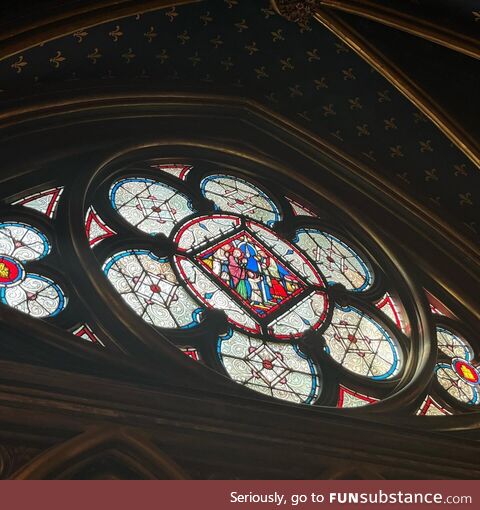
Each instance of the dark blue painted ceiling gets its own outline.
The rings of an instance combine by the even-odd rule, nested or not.
[[[406,188],[430,208],[442,210],[444,214],[471,234],[480,230],[480,172],[449,140],[388,82],[319,23],[313,22],[309,30],[303,30],[273,13],[268,0],[208,0],[199,3],[142,14],[92,27],[46,43],[0,62],[0,86],[4,99],[35,94],[58,84],[113,83],[118,79],[130,79],[166,90],[182,90],[239,95],[257,100],[334,144],[397,184]]]

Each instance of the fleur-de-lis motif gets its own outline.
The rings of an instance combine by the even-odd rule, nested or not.
[[[350,68],[342,70],[343,78],[345,80],[349,80],[349,79],[353,80],[357,79],[356,78],[353,72],[353,68]]]
[[[241,33],[249,28],[247,24],[245,19],[243,19],[239,22],[234,24],[234,25],[237,29],[238,32]]]
[[[10,67],[13,69],[15,69],[17,74],[21,73],[23,68],[24,67],[29,64],[28,63],[26,60],[25,61],[23,55],[21,55],[16,62],[12,63]]]
[[[184,45],[190,40],[190,36],[188,34],[187,30],[184,30],[182,33],[177,35],[177,39],[179,39],[180,40],[182,45]]]
[[[404,155],[402,151],[402,147],[401,145],[398,145],[390,147],[390,155],[392,158],[397,157],[404,157]]]
[[[266,67],[264,66],[260,66],[262,67],[256,68],[254,69],[257,79],[268,78],[269,76],[266,71]]]
[[[383,91],[379,91],[377,92],[378,102],[381,103],[390,102],[391,100],[390,96],[390,92],[389,90],[385,90]]]
[[[248,45],[245,45],[245,48],[248,52],[250,56],[259,51],[259,49],[256,45],[256,42],[254,41]]]
[[[166,11],[165,14],[169,19],[170,23],[171,21],[172,23],[179,14],[176,10],[176,8],[177,7],[173,6],[169,9],[171,10]]]
[[[314,48],[316,49],[308,50],[306,51],[307,57],[308,62],[311,62],[320,60],[320,56],[318,54],[318,49]]]
[[[66,58],[63,56],[61,51],[57,51],[55,56],[49,59],[50,62],[55,68],[59,68],[60,64],[65,61],[66,61]]]
[[[432,148],[431,144],[431,140],[427,140],[425,141],[419,141],[420,147],[420,152],[424,153],[425,152],[433,152],[434,149]]]
[[[224,0],[224,1],[228,6],[229,9],[233,7],[233,6],[238,4],[238,0]]]
[[[397,129],[396,120],[394,117],[392,117],[388,119],[384,119],[384,127],[387,131],[391,129]]]
[[[299,97],[303,96],[303,92],[301,91],[300,86],[299,84],[295,84],[294,86],[289,87],[290,93],[290,97]]]
[[[332,136],[340,141],[344,142],[344,138],[341,136],[341,132],[338,128],[336,131],[330,133],[331,135]]]
[[[123,32],[121,32],[119,25],[116,25],[115,29],[109,32],[108,35],[113,38],[111,39],[115,42],[119,42],[118,41],[121,36],[123,36]]]
[[[98,49],[99,48],[95,48],[93,52],[87,55],[87,58],[91,60],[93,64],[96,64],[98,59],[100,59],[102,56]]]
[[[369,159],[375,162],[376,160],[376,158],[374,156],[374,152],[375,151],[371,150],[367,152],[362,152],[363,155]]]
[[[311,121],[312,120],[310,116],[308,111],[302,111],[304,112],[299,112],[298,115],[303,118],[303,119],[307,121]]]
[[[267,95],[265,95],[265,98],[270,101],[274,103],[278,103],[278,99],[277,99],[275,94],[276,93],[272,92]]]
[[[349,52],[349,48],[342,43],[335,43],[336,49],[336,53],[338,54],[343,53],[347,53]]]
[[[322,107],[323,111],[323,115],[326,117],[330,115],[334,116],[335,114],[336,116],[336,111],[334,110],[334,106],[333,104],[329,104]]]
[[[282,34],[284,30],[280,29],[276,30],[278,31],[272,31],[271,33],[273,42],[282,41],[284,41],[285,40]]]
[[[358,136],[370,136],[370,132],[367,124],[362,124],[364,125],[357,125],[356,127]]]
[[[319,79],[315,79],[314,81],[316,90],[325,89],[329,88],[328,87],[328,85],[326,81],[326,77],[322,77]]]
[[[112,71],[109,69],[105,75],[101,76],[102,79],[109,79],[114,78]]]
[[[153,26],[150,26],[149,30],[144,33],[144,35],[149,43],[152,43],[153,39],[159,35],[155,32],[155,31]]]
[[[454,175],[457,176],[461,175],[465,176],[469,174],[467,172],[466,170],[466,166],[465,164],[461,164],[461,165],[456,164],[455,166],[454,164],[454,170],[455,168]]]
[[[427,121],[427,119],[423,113],[419,112],[415,112],[413,113],[414,119],[414,123],[416,124],[420,122],[422,122],[426,123]]]
[[[435,197],[430,196],[429,199],[438,206],[440,206],[440,198],[439,196],[435,196]]]
[[[358,110],[363,108],[362,104],[360,102],[360,98],[358,97],[353,98],[355,99],[349,99],[350,109],[353,110]]]
[[[122,54],[121,57],[125,59],[126,63],[129,64],[136,56],[133,52],[132,48],[130,48],[129,47],[128,52]]]
[[[294,65],[292,63],[292,59],[289,57],[285,59],[280,59],[281,66],[281,70],[284,71],[288,70],[292,70],[294,69]]]
[[[188,59],[191,63],[192,61],[192,66],[195,67],[202,61],[201,57],[199,57],[198,52],[194,52],[196,53],[194,55],[189,57]]]
[[[401,173],[403,174],[397,173],[396,175],[399,179],[403,180],[405,183],[410,184],[410,181],[408,177],[408,173],[406,172]]]
[[[474,21],[476,22],[480,22],[480,11],[472,11],[472,15],[474,16]]]
[[[83,42],[84,38],[88,35],[88,32],[86,30],[82,29],[73,33],[73,37],[75,37],[76,38],[78,43],[79,43]]]
[[[209,23],[213,21],[213,19],[210,15],[210,11],[207,11],[205,14],[200,16],[200,20],[203,22],[203,26],[207,26],[208,24]]]
[[[466,223],[467,222],[463,223],[470,229],[474,232],[477,233],[478,233],[478,231],[476,227],[477,223],[476,222],[472,222]]]
[[[210,40],[210,43],[215,47],[213,48],[218,49],[220,45],[223,45],[223,42],[220,35],[217,35],[216,37]]]
[[[163,64],[169,59],[169,56],[166,49],[163,49],[159,52],[161,53],[156,54],[155,57],[156,59],[160,60],[160,63]]]
[[[425,170],[425,181],[428,181],[426,182],[433,180],[438,181],[439,177],[438,176],[437,169],[435,168],[430,169],[432,170]]]
[[[234,66],[234,62],[233,64],[232,59],[230,56],[223,60],[221,60],[221,65],[224,66],[225,70],[228,71]]]
[[[471,192],[466,192],[468,193],[460,194],[458,195],[460,200],[459,201],[459,202],[461,206],[467,205],[471,206],[473,205],[472,194]]]
[[[261,8],[261,11],[264,15],[265,19],[269,19],[270,17],[275,15],[275,13],[272,9],[268,8]]]
[[[298,21],[297,24],[300,30],[300,33],[303,34],[303,33],[312,31],[312,29],[308,21],[306,22]]]

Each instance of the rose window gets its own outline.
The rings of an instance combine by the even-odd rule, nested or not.
[[[392,257],[339,207],[274,173],[254,178],[236,168],[203,160],[173,163],[157,159],[145,159],[131,163],[114,162],[93,172],[84,196],[83,224],[89,248],[81,231],[85,252],[79,257],[79,268],[67,264],[72,251],[56,233],[56,226],[66,217],[56,213],[69,205],[76,191],[62,185],[5,199],[12,212],[0,226],[0,302],[34,318],[44,319],[107,352],[111,347],[130,347],[117,335],[116,322],[125,318],[128,332],[153,333],[146,349],[155,349],[156,343],[193,370],[219,379],[208,367],[223,376],[222,384],[246,397],[279,399],[290,403],[332,407],[378,409],[415,387],[416,378],[427,377],[420,392],[409,401],[408,414],[444,416],[472,411],[480,406],[479,340],[451,310],[427,291],[423,299],[412,295],[411,287]],[[74,281],[75,277],[86,278],[102,289],[96,302],[86,302]],[[99,263],[95,278],[83,271],[93,263]],[[99,318],[111,307],[116,310],[103,323]],[[436,335],[438,350],[430,349]],[[417,317],[423,313],[427,317],[420,323]]]
[[[330,226],[319,209],[286,191],[283,195],[246,176],[227,171],[204,172],[202,164],[165,163],[150,159],[111,173],[96,191],[86,215],[87,237],[102,265],[105,276],[130,310],[160,331],[191,357],[214,368],[242,385],[265,395],[297,403],[353,406],[372,404],[388,395],[398,383],[409,351],[408,326],[400,298],[386,281],[378,264],[344,229]],[[122,249],[113,249],[122,238],[132,240],[121,243]]]

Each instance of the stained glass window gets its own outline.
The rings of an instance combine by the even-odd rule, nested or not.
[[[340,384],[339,391],[339,396],[338,398],[337,407],[342,408],[350,408],[361,407],[376,403],[379,399],[374,398],[352,390]]]
[[[313,229],[302,229],[297,232],[295,243],[314,261],[329,283],[336,283],[344,285],[347,290],[362,291],[368,288],[372,282],[372,276],[366,264],[355,251],[344,242],[330,234]]]
[[[198,350],[193,347],[189,346],[185,347],[180,348],[183,353],[187,356],[191,358],[196,361],[200,361],[200,355],[198,351]]]
[[[451,414],[450,412],[437,402],[436,402],[434,398],[429,395],[427,396],[418,410],[416,414],[422,416],[446,416]]]
[[[66,298],[62,290],[52,279],[39,274],[27,272],[28,263],[44,258],[50,253],[51,246],[46,236],[39,230],[33,226],[18,222],[0,223],[0,302],[36,318],[54,317],[66,306]]]
[[[375,306],[394,322],[397,327],[402,331],[406,331],[405,321],[403,320],[402,313],[396,303],[393,297],[387,292],[380,300],[375,303]]]
[[[336,305],[330,325],[324,334],[328,352],[332,358],[348,370],[357,374],[379,380],[390,378],[397,374],[401,367],[400,350],[398,344],[376,320],[365,313],[353,307],[343,307]]]
[[[44,214],[50,218],[53,218],[56,212],[57,206],[64,188],[62,187],[56,187],[54,188],[47,189],[40,192],[25,196],[13,202],[12,205],[21,205],[32,209]]]
[[[179,283],[167,258],[157,258],[153,253],[145,250],[128,250],[116,254],[107,260],[103,266],[103,270],[108,279],[130,308],[147,322],[154,325],[166,328],[188,328],[199,322],[201,316],[199,307]]]
[[[305,206],[290,198],[286,197],[292,208],[292,210],[295,216],[302,216],[316,217],[316,215],[309,209]]]
[[[437,323],[436,329],[439,357],[439,361],[435,368],[435,373],[437,381],[442,389],[453,399],[463,404],[474,405],[480,405],[480,374],[478,363],[475,359],[475,354],[471,344],[459,334],[455,332],[449,327]],[[447,320],[439,317],[436,322]]]
[[[52,317],[62,311],[66,304],[66,299],[61,288],[54,281],[47,277],[32,273],[27,273],[24,279],[16,285],[12,286],[4,286],[0,288],[0,298],[1,302],[24,313],[28,314],[36,318]]]
[[[480,402],[479,372],[476,368],[465,360],[456,359],[450,364],[441,363],[436,365],[436,377],[439,383],[453,398],[462,403],[473,405],[478,405]]]
[[[151,167],[178,178],[182,180],[185,180],[192,167],[191,165],[175,164],[157,164],[151,165]]]
[[[93,331],[88,324],[84,323],[73,329],[72,333],[76,336],[85,340],[92,343],[98,344],[104,347],[103,343]]]
[[[237,177],[222,175],[212,175],[205,178],[201,183],[201,190],[204,196],[214,202],[218,209],[228,212],[241,214],[265,223],[271,225],[280,220],[281,216],[278,208],[273,201],[266,194],[253,184]]]
[[[281,399],[297,403],[311,403],[317,398],[319,391],[320,377],[313,363],[293,344],[268,342],[231,330],[225,335],[219,337],[218,346],[219,355],[225,369],[232,379],[258,392]]]
[[[192,346],[185,346],[184,334],[192,334],[196,346],[201,322],[202,349],[209,349],[215,336],[216,355],[230,378],[244,386],[268,396],[296,403],[318,404],[322,402],[322,388],[329,386],[324,395],[339,393],[339,407],[356,407],[377,402],[382,394],[375,381],[392,379],[402,373],[403,351],[393,329],[406,332],[400,301],[384,289],[370,297],[365,292],[373,286],[374,266],[350,246],[348,234],[336,236],[325,231],[322,221],[309,207],[286,196],[278,197],[246,178],[220,173],[205,176],[201,165],[180,163],[154,164],[149,160],[148,175],[112,179],[109,196],[113,211],[140,231],[136,246],[141,245],[141,232],[165,235],[147,240],[148,249],[126,246],[121,251],[115,250],[103,260],[103,270],[108,280],[132,311],[152,326],[165,330],[184,354],[198,360],[201,352]],[[117,244],[126,236],[131,239],[132,231],[126,226],[113,232],[95,211],[95,199],[86,213],[86,232],[92,246],[115,234]],[[351,304],[339,304],[330,284],[341,284],[359,300],[392,320],[396,328]],[[351,385],[338,387],[338,382],[345,374],[344,369],[359,375],[373,388],[368,394]],[[284,227],[295,217],[296,224],[306,218],[311,226],[289,233]],[[201,183],[189,193],[176,189],[172,176],[178,179],[178,186],[185,191],[185,183]],[[192,205],[194,197],[201,211],[216,209],[213,214],[197,213]],[[325,370],[325,355],[336,361]],[[292,206],[281,212],[277,204],[286,202]],[[211,354],[202,358],[202,363],[210,365]],[[206,309],[214,309],[223,313],[211,314]],[[160,173],[154,180],[151,176],[153,171]]]
[[[151,235],[162,234],[169,235],[175,225],[181,220],[195,211],[187,197],[168,185],[147,178],[133,177],[119,180],[113,184],[110,190],[110,198],[112,205],[126,221],[140,230]]]
[[[51,249],[51,245],[45,235],[33,226],[18,222],[8,222],[4,223],[0,223],[0,254],[9,256],[22,263],[37,260],[46,257]]]
[[[101,218],[92,206],[90,206],[86,213],[85,222],[85,230],[89,243],[92,248],[103,240],[116,234],[114,230],[107,226],[105,222]]]
[[[449,357],[460,357],[469,360],[473,358],[473,351],[469,343],[458,335],[444,327],[438,326],[436,327],[438,348]]]

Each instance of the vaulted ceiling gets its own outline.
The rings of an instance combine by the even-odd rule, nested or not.
[[[471,159],[440,129],[390,82],[323,24],[313,19],[306,26],[290,22],[275,12],[268,0],[206,0],[142,12],[145,3],[150,10],[156,2],[135,2],[140,13],[116,18],[114,8],[109,20],[91,27],[88,16],[82,29],[64,30],[69,35],[55,36],[45,30],[45,41],[40,43],[42,31],[37,28],[36,45],[1,46],[4,58],[0,62],[0,96],[5,107],[60,89],[112,89],[126,83],[154,91],[190,91],[240,96],[252,99],[308,130],[360,161],[385,178],[385,186],[400,186],[427,207],[443,216],[467,235],[478,240],[480,229],[480,172]],[[474,93],[478,76],[478,62],[475,58],[347,12],[340,11],[335,14],[355,28],[359,35],[381,49],[386,58],[421,83],[428,96],[448,110],[456,125],[461,122],[473,145],[478,141]],[[452,32],[465,25],[465,37],[472,39],[480,27],[473,8],[468,7],[448,18]],[[7,15],[18,18],[23,13],[34,19],[40,19],[42,2],[26,3]],[[425,19],[429,6],[411,1],[403,4],[405,14]],[[435,12],[444,20],[452,3],[444,0]],[[78,7],[77,3],[61,3],[63,10]],[[389,7],[398,8],[398,2],[389,2]],[[405,50],[399,52],[399,41]]]

